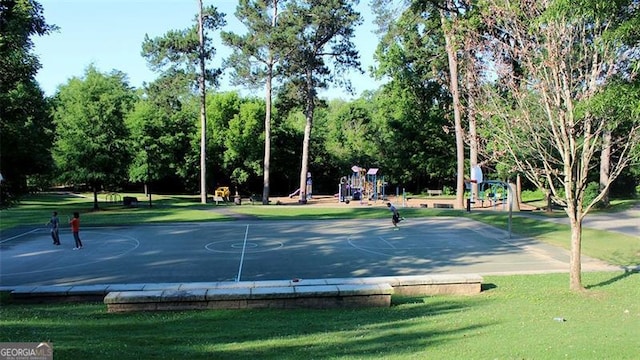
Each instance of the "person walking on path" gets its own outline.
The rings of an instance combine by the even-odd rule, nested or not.
[[[56,211],[54,211],[51,218],[47,224],[47,226],[51,226],[51,236],[53,240],[53,244],[56,245],[61,245],[59,235],[59,219]]]
[[[387,205],[389,209],[392,213],[392,224],[394,225],[394,229],[399,229],[397,225],[403,218],[401,218],[399,213],[397,209],[389,202],[388,201]]]
[[[74,212],[73,217],[69,222],[75,242],[75,246],[72,250],[78,250],[83,248],[83,246],[81,240],[79,236],[79,229],[80,225],[79,216],[80,216],[78,212]]]

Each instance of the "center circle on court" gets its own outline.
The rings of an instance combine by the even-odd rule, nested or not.
[[[220,241],[212,242],[205,245],[205,249],[212,252],[238,254],[243,252],[248,253],[257,253],[277,250],[283,247],[283,243],[278,241],[266,241],[258,243],[252,242],[239,242],[236,240],[224,240]]]
[[[238,249],[239,248],[254,248],[258,247],[258,244],[254,243],[235,243],[230,245],[232,246],[230,247]]]

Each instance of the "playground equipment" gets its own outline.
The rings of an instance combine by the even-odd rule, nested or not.
[[[230,194],[229,187],[218,187],[214,192],[214,200],[218,205],[218,202],[226,202],[230,200]]]
[[[306,184],[306,188],[304,193],[305,195],[305,199],[303,200],[307,200],[312,198],[312,184],[313,184],[311,172],[307,172]],[[289,198],[292,198],[300,194],[300,187],[290,194],[289,193]]]
[[[512,235],[512,224],[513,202],[515,192],[511,185],[503,181],[495,180],[484,180],[481,168],[478,165],[474,165],[471,169],[471,181],[465,182],[466,188],[469,192],[469,196],[467,199],[467,212],[471,212],[471,205],[477,200],[481,201],[481,205],[484,206],[485,199],[491,202],[494,209],[496,209],[498,201],[501,202],[503,210],[507,204],[509,213],[508,220],[508,229],[509,239]],[[477,193],[474,193],[474,185],[477,185]]]
[[[338,197],[340,202],[358,201],[362,201],[366,199],[377,201],[378,199],[385,200],[385,188],[387,184],[384,180],[384,176],[379,176],[379,168],[371,168],[367,170],[355,165],[351,167],[352,173],[350,176],[343,176],[338,185]]]

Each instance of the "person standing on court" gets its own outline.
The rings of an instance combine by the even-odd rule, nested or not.
[[[51,226],[51,236],[53,240],[53,244],[56,245],[60,245],[59,230],[59,219],[56,211],[54,211],[51,218],[47,224],[47,226]]]
[[[83,248],[83,246],[81,240],[79,236],[79,229],[80,225],[79,216],[80,216],[78,212],[74,212],[73,217],[69,222],[75,242],[76,246],[72,249],[74,250],[78,250]]]
[[[396,230],[398,228],[397,224],[401,221],[401,218],[399,213],[397,209],[389,202],[388,201],[387,205],[389,209],[392,213],[392,222]]]

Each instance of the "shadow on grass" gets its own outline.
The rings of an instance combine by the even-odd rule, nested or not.
[[[607,280],[593,285],[588,285],[584,287],[587,289],[592,289],[596,288],[603,287],[610,285],[627,278],[633,275],[637,275],[640,271],[637,269],[633,269],[631,270],[625,269],[624,273],[618,275]]]
[[[84,305],[65,305],[11,306],[3,310],[3,341],[24,341],[25,334],[34,339],[48,339],[55,343],[56,358],[94,358],[98,353],[102,359],[137,359],[144,353],[146,358],[237,359],[295,359],[308,358],[325,359],[348,358],[393,357],[399,358],[422,352],[429,347],[445,344],[454,345],[478,334],[479,330],[492,325],[491,321],[476,321],[472,324],[445,322],[448,317],[467,311],[471,307],[484,305],[483,300],[428,298],[423,299],[407,298],[403,304],[389,308],[329,309],[318,310],[308,309],[277,310],[263,309],[133,313],[129,314],[108,314],[100,304]]]
[[[497,285],[490,283],[486,284],[485,283],[481,284],[481,292],[489,291],[497,288]]]

